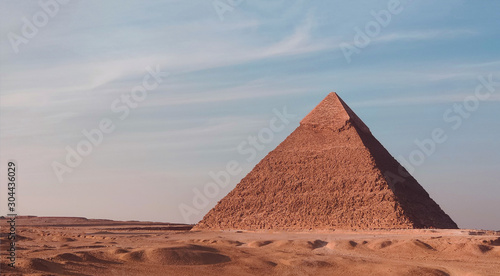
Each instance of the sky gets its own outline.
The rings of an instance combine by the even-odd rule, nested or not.
[[[258,163],[299,125],[300,120],[330,92],[335,91],[358,115],[393,156],[401,162],[460,227],[500,230],[500,142],[500,34],[498,13],[500,2],[452,0],[434,1],[318,1],[282,0],[104,1],[52,0],[30,1],[0,0],[0,126],[1,214],[7,214],[7,163],[13,159],[17,168],[16,213],[25,215],[58,216],[196,223]],[[269,133],[270,122],[277,120],[281,126]],[[250,137],[258,137],[260,144],[250,144]],[[214,175],[219,176],[220,183],[214,186]]]

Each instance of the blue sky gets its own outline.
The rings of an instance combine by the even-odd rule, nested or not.
[[[436,127],[445,130],[448,138],[412,173],[436,201],[462,227],[500,230],[499,202],[500,134],[500,86],[478,105],[455,131],[443,117],[447,110],[473,96],[481,75],[500,82],[500,33],[497,1],[350,1],[233,1],[233,7],[226,1],[197,0],[187,1],[61,1],[45,23],[39,21],[36,34],[13,47],[13,34],[21,37],[27,21],[42,20],[44,9],[37,1],[16,1],[0,0],[0,127],[2,172],[8,160],[17,160],[19,168],[18,199],[20,214],[81,216],[99,218],[185,222],[178,206],[192,203],[195,189],[202,189],[210,180],[209,172],[223,171],[230,160],[237,160],[243,169],[188,222],[195,223],[245,176],[255,164],[297,127],[300,120],[331,91],[336,91],[367,124],[372,132],[395,157],[407,157],[418,148],[413,141],[429,138]],[[73,148],[85,138],[81,131],[97,128],[102,118],[110,118],[115,126],[80,164],[59,181],[53,169],[54,162],[64,163],[68,146]],[[237,150],[238,145],[267,126],[274,116],[273,109],[281,110],[285,107],[295,117],[249,162]],[[121,121],[111,107],[112,103],[141,83],[149,67],[169,74]],[[366,33],[366,27],[376,21],[372,14],[389,10],[388,5],[396,5],[398,12],[370,38],[370,42],[346,59],[341,45],[355,45],[356,28]],[[3,178],[1,190],[8,189]],[[40,3],[57,3],[49,0]]]

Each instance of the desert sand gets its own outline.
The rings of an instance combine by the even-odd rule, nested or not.
[[[2,227],[2,259],[1,275],[207,275],[284,275],[500,275],[500,232],[457,229],[448,230],[440,229],[370,230],[360,231],[346,230],[303,232],[269,231],[203,231],[191,230],[191,225],[143,222],[124,222],[105,220],[90,220],[82,218],[17,217],[18,235],[16,269],[8,268],[6,260],[7,250],[6,227]],[[6,220],[1,219],[2,226],[6,225]]]

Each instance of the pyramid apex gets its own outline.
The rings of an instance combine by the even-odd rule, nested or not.
[[[329,97],[339,98],[341,97],[337,94],[339,93],[334,92],[330,92],[330,94],[329,92],[325,99]]]
[[[335,130],[339,130],[345,127],[349,123],[350,123],[359,129],[370,134],[370,130],[362,121],[339,96],[336,92],[330,92],[300,123],[300,125],[310,126],[316,128],[330,128]]]

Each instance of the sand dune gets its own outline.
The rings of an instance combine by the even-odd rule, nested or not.
[[[229,257],[218,253],[217,249],[209,247],[194,245],[185,245],[187,246],[158,248],[151,248],[133,251],[133,252],[119,253],[121,260],[138,262],[153,263],[164,265],[202,265],[222,263],[232,261]]]
[[[2,234],[2,275],[208,275],[406,275],[500,275],[500,233],[491,231],[461,230],[404,230],[297,232],[262,231],[258,232],[236,231],[187,231],[185,225],[177,228],[163,224],[146,223],[134,222],[113,222],[105,220],[89,220],[66,218],[49,218],[44,226],[41,218],[25,218],[19,220],[19,233],[17,266],[14,270],[6,265],[6,235]]]

